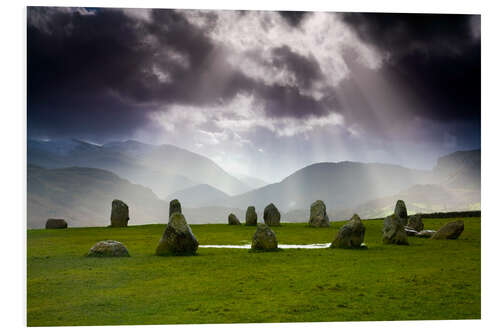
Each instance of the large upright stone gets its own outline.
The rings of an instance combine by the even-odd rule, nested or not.
[[[398,200],[395,207],[394,211],[394,215],[396,215],[399,219],[403,221],[404,225],[406,225],[407,218],[408,218],[406,206],[403,200]]]
[[[265,207],[264,212],[264,221],[266,225],[271,226],[280,226],[280,220],[281,216],[279,210],[277,209],[273,203],[272,203]]]
[[[330,221],[328,216],[326,212],[326,206],[322,200],[316,200],[310,207],[310,213],[309,226],[314,227],[330,227]]]
[[[408,245],[408,241],[407,234],[405,230],[405,221],[404,221],[394,214],[390,215],[385,218],[382,233],[383,231],[383,237],[382,239],[383,243],[387,244]]]
[[[245,225],[249,226],[253,226],[257,225],[257,214],[254,206],[249,206],[247,209],[245,219]]]
[[[228,224],[231,225],[239,225],[241,224],[238,218],[232,213],[230,215],[229,213],[228,220]]]
[[[122,201],[116,199],[112,201],[112,207],[110,221],[111,219],[111,227],[127,227],[129,219],[129,210],[128,206]]]
[[[184,216],[180,213],[176,212],[171,215],[166,228],[156,250],[156,255],[162,256],[171,255],[194,255],[196,252],[199,244],[186,221]]]
[[[101,241],[95,244],[89,251],[87,255],[89,257],[128,257],[130,256],[126,247],[121,243],[117,241],[113,240],[104,240],[106,241]]]
[[[46,229],[63,229],[68,227],[68,226],[67,222],[64,219],[50,218],[46,221]]]
[[[182,215],[182,210],[180,202],[176,199],[170,201],[169,208],[169,217],[173,215],[171,214],[177,213],[181,213]]]
[[[251,247],[253,250],[268,251],[278,250],[278,244],[276,236],[274,232],[266,224],[258,223],[256,231],[253,237]]]
[[[424,225],[422,221],[422,217],[420,214],[416,214],[408,217],[408,221],[407,226],[412,229],[418,232],[424,230]]]
[[[361,248],[364,240],[365,228],[358,215],[354,214],[347,224],[341,227],[336,237],[333,241],[330,246],[332,248]]]
[[[431,239],[456,239],[460,236],[464,229],[464,222],[460,220],[450,222],[445,225],[438,230],[432,237]]]

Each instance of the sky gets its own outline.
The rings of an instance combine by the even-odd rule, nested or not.
[[[388,163],[421,169],[432,169],[438,157],[458,150],[479,149],[481,144],[480,15],[302,12],[246,11],[38,7],[27,7],[27,125],[29,138],[47,140],[75,138],[99,144],[111,141],[133,139],[152,144],[172,144],[209,157],[230,173],[254,176],[270,182],[279,180],[307,165],[319,162],[355,161]]]

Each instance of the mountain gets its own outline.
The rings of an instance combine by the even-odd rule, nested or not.
[[[111,172],[101,169],[76,167],[53,169],[48,169],[33,165],[28,165],[27,174],[27,183],[28,187],[27,196],[27,212],[28,228],[44,228],[47,219],[53,217],[66,219],[71,227],[106,226],[110,223],[111,204],[112,200],[117,199],[123,200],[129,207],[130,225],[157,223],[167,223],[169,207],[167,202],[159,199],[150,189],[140,185],[133,184]],[[181,200],[183,213],[190,224],[203,223],[226,223],[228,214],[233,213],[244,221],[244,210],[215,206],[199,208],[188,208]]]
[[[481,210],[481,195],[480,191],[481,179],[481,150],[472,150],[470,151],[459,151],[439,158],[432,171],[432,175],[427,179],[429,183],[416,184],[391,195],[378,197],[357,205],[332,207],[327,205],[330,218],[337,220],[349,219],[355,212],[363,218],[372,218],[383,217],[390,214],[394,209],[395,202],[400,199],[404,200],[410,214],[435,212]],[[284,213],[282,217],[283,221],[303,221],[308,219],[309,209],[296,209]]]
[[[182,203],[183,207],[191,207],[193,208],[206,206],[214,202],[226,201],[229,197],[227,194],[211,186],[206,184],[200,184],[189,188],[178,191],[170,195],[166,199],[166,201],[177,199]]]
[[[329,216],[333,220],[347,219],[355,212],[363,218],[383,217],[393,211],[396,200],[403,199],[410,213],[421,212],[480,210],[480,151],[454,153],[440,158],[432,171],[419,171],[393,165],[383,164],[348,162],[313,164],[297,171],[278,183],[272,184],[232,197],[210,184],[195,184],[170,195],[165,199],[178,198],[183,206],[183,212],[189,223],[226,223],[228,214],[233,212],[243,221],[246,208],[250,205],[256,206],[260,220],[264,207],[272,201],[280,210],[284,222],[308,221],[310,204],[319,198],[326,203]],[[96,168],[73,167],[49,169],[29,164],[28,169],[28,227],[42,227],[48,217],[59,217],[67,219],[72,226],[108,225],[111,201],[116,198],[124,200],[130,206],[131,224],[164,223],[168,220],[168,202],[162,200],[148,187],[135,184],[112,172]],[[50,151],[33,145],[30,160],[43,158],[45,163],[58,165],[68,163],[69,156],[74,157],[76,162],[85,162],[77,159],[87,156],[93,164],[111,164],[126,171],[130,168],[139,172],[141,165],[137,161],[152,161],[157,153],[161,164],[164,151],[154,146],[133,142],[127,144],[119,143],[104,147],[75,141],[50,146]],[[155,184],[164,184],[165,171],[159,170]],[[163,147],[168,150],[172,147]],[[119,160],[122,164],[116,165]]]
[[[233,174],[233,175],[252,189],[256,189],[265,186],[269,184],[269,182],[264,181],[264,180],[246,175],[240,174]]]
[[[439,158],[436,165],[433,170],[440,183],[450,188],[461,189],[480,189],[481,179],[481,150],[471,150],[469,151],[459,151]]]
[[[77,140],[44,141],[28,140],[28,163],[48,168],[59,168],[76,166],[103,169],[111,171],[122,177],[151,188],[158,196],[165,197],[179,190],[191,187],[198,184],[207,184],[229,194],[239,194],[251,189],[242,182],[229,174],[208,158],[171,145],[151,145],[131,140],[120,142],[111,142],[101,146]]]
[[[394,207],[397,200],[404,200],[409,214],[455,211],[459,211],[480,210],[480,191],[472,189],[456,189],[437,184],[429,184],[425,185],[415,185],[395,195],[380,198],[366,202],[353,208],[349,208],[334,210],[331,213],[332,218],[339,220],[350,218],[355,212],[363,218],[372,218],[383,217],[389,215],[394,211]]]
[[[141,185],[133,184],[108,171],[99,169],[74,167],[58,169],[47,169],[32,165],[28,165],[27,174],[27,212],[28,228],[43,228],[47,218],[53,217],[66,219],[72,227],[77,226],[103,226],[108,225],[111,211],[111,203],[113,199],[121,199],[129,205],[130,213],[130,224],[138,224],[163,222],[168,220],[168,204],[160,199],[149,189]]]
[[[430,171],[419,171],[393,165],[372,163],[341,162],[337,163],[319,163],[310,165],[297,171],[278,183],[268,185],[241,195],[234,196],[225,202],[223,206],[243,208],[252,205],[261,210],[268,204],[272,202],[284,213],[299,209],[309,209],[310,204],[317,199],[323,200],[328,208],[353,207],[366,201],[394,194],[415,184],[427,183],[433,176]]]

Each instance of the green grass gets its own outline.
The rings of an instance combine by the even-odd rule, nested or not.
[[[382,245],[381,240],[382,220],[365,221],[368,250],[292,249],[269,253],[251,253],[244,249],[221,249],[199,248],[198,255],[190,257],[156,257],[154,252],[165,225],[151,225],[123,228],[79,228],[63,230],[29,230],[27,234],[27,318],[29,326],[151,324],[347,321],[442,319],[480,319],[480,218],[466,218],[464,231],[459,240],[440,241],[410,238],[410,246]],[[220,225],[193,225],[192,229],[201,244],[241,244],[250,242],[255,227]],[[312,229],[303,224],[286,224],[274,229],[281,244],[330,243],[343,223],[335,222],[330,229]],[[108,239],[122,241],[129,250],[131,258],[88,258],[83,256],[95,242]],[[424,219],[426,228],[435,229],[452,219]]]

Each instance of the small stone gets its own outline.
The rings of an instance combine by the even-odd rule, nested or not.
[[[64,219],[50,218],[46,221],[46,229],[64,229],[68,227],[68,224]]]
[[[274,251],[278,249],[278,244],[276,236],[273,230],[266,225],[267,224],[258,223],[257,228],[252,241],[251,249],[255,250],[266,251]]]
[[[418,232],[424,230],[424,225],[422,221],[422,217],[421,214],[417,214],[408,217],[408,221],[407,226],[412,229],[417,231]]]
[[[113,240],[104,240],[106,241],[101,241],[95,244],[90,250],[87,255],[89,257],[128,257],[130,256],[126,247],[121,243],[117,241]]]
[[[229,213],[228,220],[228,224],[231,225],[239,225],[241,224],[238,218],[232,213],[230,215]]]
[[[281,216],[279,210],[277,209],[273,203],[272,203],[265,207],[264,212],[264,221],[266,225],[271,226],[280,226],[280,220]]]
[[[129,219],[129,210],[128,206],[122,201],[116,199],[112,201],[112,207],[110,221],[111,219],[111,227],[127,227]]]
[[[461,219],[456,221],[448,223],[439,229],[432,237],[432,239],[456,239],[460,236],[464,229],[464,223]]]
[[[249,226],[253,226],[257,225],[257,214],[254,206],[249,206],[247,209],[245,219],[245,225]]]
[[[357,214],[354,214],[350,221],[343,226],[341,228],[337,234],[336,238],[333,241],[330,246],[332,248],[360,248],[364,241],[365,227]]]
[[[403,225],[406,225],[407,223],[407,218],[408,218],[406,206],[404,201],[402,200],[398,200],[395,207],[394,211],[394,215],[395,215],[402,221]]]
[[[176,212],[170,216],[170,218],[166,228],[156,250],[156,255],[162,256],[173,255],[194,255],[196,252],[199,244],[191,229],[187,223],[184,216],[180,213]]]
[[[316,200],[310,207],[310,213],[309,226],[314,227],[330,227],[330,221],[328,216],[326,212],[326,206],[322,200]]]
[[[394,214],[385,218],[382,233],[383,231],[383,236],[382,241],[386,244],[409,245],[407,237],[404,227],[404,222]]]

